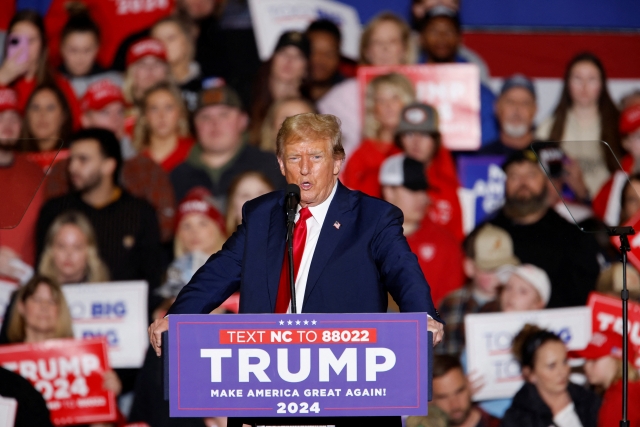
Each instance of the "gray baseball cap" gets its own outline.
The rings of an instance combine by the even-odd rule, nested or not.
[[[413,103],[406,106],[403,110],[401,114],[400,122],[396,130],[396,137],[404,133],[415,132],[430,134],[434,134],[439,133],[438,116],[437,110],[433,107],[429,105],[420,103]]]
[[[502,95],[509,90],[513,88],[518,87],[525,89],[530,92],[535,100],[536,94],[535,87],[532,80],[522,74],[514,74],[506,79],[503,84],[500,93]]]

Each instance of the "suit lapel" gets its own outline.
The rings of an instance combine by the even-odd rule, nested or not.
[[[267,272],[268,270],[267,281],[268,289],[271,306],[271,312],[275,311],[275,307],[280,278],[281,268],[284,258],[286,231],[286,217],[283,206],[283,200],[272,208],[268,237],[267,260]]]
[[[344,228],[349,228],[351,218],[344,213],[350,211],[349,196],[349,190],[338,181],[338,187],[325,218],[313,256],[307,281],[303,305],[306,303],[321,274],[343,235],[345,235]],[[334,226],[336,221],[340,223],[339,229]]]

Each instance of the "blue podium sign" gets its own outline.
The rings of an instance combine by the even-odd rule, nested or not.
[[[398,314],[281,314],[225,315],[173,315],[169,317],[169,362],[170,416],[177,417],[232,416],[237,417],[303,417],[426,415],[430,381],[429,362],[431,342],[427,329],[427,315],[423,313],[402,313]]]

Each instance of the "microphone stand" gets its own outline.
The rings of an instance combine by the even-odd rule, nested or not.
[[[287,243],[287,251],[289,271],[289,276],[291,300],[291,313],[297,313],[295,284],[294,268],[293,245],[293,234],[295,223],[296,208],[294,204],[294,208],[288,207],[287,212],[287,235],[286,239]]]
[[[610,236],[618,236],[620,239],[620,249],[622,257],[623,275],[623,288],[621,292],[622,308],[622,340],[623,338],[622,348],[623,352],[622,357],[623,362],[622,366],[623,376],[622,381],[623,385],[622,404],[622,419],[619,423],[620,427],[629,427],[630,424],[627,418],[628,410],[628,305],[629,293],[627,287],[627,277],[626,273],[627,259],[627,254],[631,249],[628,238],[629,235],[634,235],[635,231],[632,227],[628,226],[622,227],[610,227],[607,231]]]

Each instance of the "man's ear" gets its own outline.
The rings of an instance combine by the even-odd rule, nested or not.
[[[463,266],[464,272],[467,277],[470,278],[474,277],[476,272],[476,268],[475,261],[469,257],[465,257],[464,259]]]
[[[394,205],[394,201],[395,197],[394,198],[395,193],[392,186],[383,185],[381,188],[382,190],[383,199],[388,202]]]
[[[278,155],[277,159],[280,169],[281,172],[284,177],[285,175],[285,170],[284,163],[283,159],[279,156]]]
[[[525,366],[526,367],[522,367],[521,371],[522,375],[525,380],[534,384],[538,383],[537,382],[537,377],[529,367]]]
[[[102,170],[102,175],[105,176],[114,176],[117,165],[116,159],[109,157],[105,159],[104,158],[103,163],[101,168]]]
[[[343,164],[344,164],[344,159],[340,158],[334,158],[334,162],[333,173],[334,175],[338,175],[339,174]]]
[[[241,114],[238,120],[239,120],[238,124],[240,130],[245,131],[248,127],[249,121],[249,117],[247,113],[243,112],[241,112]]]

